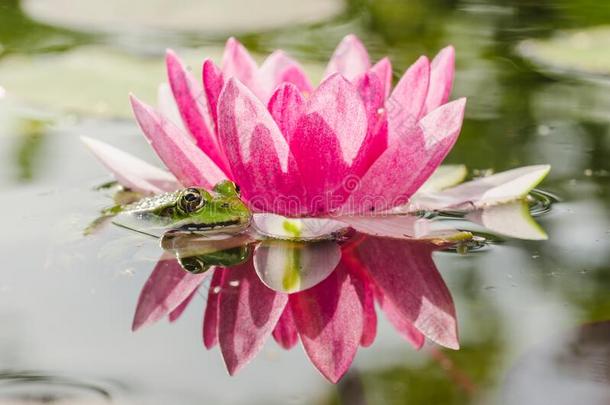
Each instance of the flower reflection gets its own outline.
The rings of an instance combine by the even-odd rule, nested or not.
[[[455,309],[451,296],[432,259],[432,253],[443,246],[432,242],[383,238],[358,233],[342,239],[309,241],[255,240],[243,235],[212,239],[189,235],[177,235],[164,238],[163,245],[167,250],[158,262],[140,294],[133,325],[134,330],[157,321],[166,316],[174,320],[180,316],[206,277],[211,277],[204,317],[203,340],[208,350],[218,344],[230,375],[234,374],[254,358],[270,335],[285,349],[291,349],[300,340],[311,362],[329,381],[336,382],[346,373],[360,346],[366,347],[374,342],[377,325],[376,302],[399,333],[417,349],[423,345],[425,338],[451,349],[459,348]],[[213,266],[207,271],[190,267],[192,263],[204,263],[203,267]],[[236,252],[250,254],[245,258]]]

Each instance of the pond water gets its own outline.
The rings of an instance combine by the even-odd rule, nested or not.
[[[198,404],[203,403],[380,404],[608,404],[610,398],[610,68],[605,64],[609,50],[587,40],[587,28],[610,23],[610,4],[586,0],[534,1],[399,0],[311,2],[310,6],[287,7],[290,2],[263,1],[261,16],[249,16],[238,1],[213,1],[206,7],[185,1],[179,14],[160,1],[150,2],[145,11],[113,1],[110,10],[90,0],[67,10],[65,1],[8,1],[0,3],[0,186],[3,228],[0,288],[0,404]],[[301,59],[309,73],[320,76],[326,60],[343,35],[354,32],[365,42],[374,60],[389,54],[397,76],[421,54],[433,55],[448,43],[457,49],[457,70],[453,97],[469,97],[463,131],[445,163],[466,164],[471,175],[535,164],[551,164],[552,170],[540,187],[560,200],[536,217],[549,240],[529,241],[487,234],[482,227],[469,227],[492,241],[463,255],[365,238],[368,259],[380,251],[419,258],[442,281],[455,304],[460,350],[451,350],[429,342],[416,351],[379,311],[376,341],[368,348],[360,348],[348,373],[337,385],[330,384],[310,363],[300,344],[288,351],[269,338],[259,354],[235,376],[228,375],[218,348],[206,351],[202,342],[202,325],[210,281],[207,276],[175,323],[164,319],[132,333],[132,323],[149,278],[163,252],[157,239],[111,225],[88,237],[82,232],[111,201],[112,192],[95,188],[111,178],[80,142],[79,135],[100,139],[158,164],[130,115],[127,94],[132,90],[145,100],[154,101],[157,83],[162,82],[164,48],[176,48],[195,68],[204,55],[218,58],[227,36],[235,35],[260,56],[278,47]],[[523,40],[551,37],[566,29],[579,30],[579,52],[587,47],[594,69],[581,54],[575,68],[563,54],[555,66],[554,52],[525,60],[535,46],[522,53]],[[320,247],[321,253],[301,253],[308,263],[328,262],[334,246]],[[204,19],[200,31],[193,15],[208,12]],[[458,228],[466,226],[463,221],[451,221]],[[274,252],[261,250],[269,261]]]

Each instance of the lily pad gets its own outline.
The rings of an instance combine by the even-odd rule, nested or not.
[[[318,22],[332,17],[343,11],[344,3],[339,0],[312,0],[306,1],[258,0],[255,5],[245,0],[183,0],[178,3],[166,0],[108,0],[104,1],[88,0],[75,1],[67,0],[25,0],[20,3],[24,11],[33,19],[48,24],[89,32],[123,32],[136,33],[149,32],[153,30],[181,32],[229,33],[262,31],[297,24]]]
[[[60,112],[68,112],[105,117],[132,118],[128,100],[128,93],[132,92],[144,100],[152,101],[157,99],[158,85],[165,81],[165,69],[163,56],[142,57],[131,55],[111,48],[92,46],[77,48],[68,52],[51,54],[21,55],[4,58],[0,64],[0,85],[6,93],[5,97],[19,100],[42,108]],[[222,52],[222,48],[206,48],[197,50],[179,51],[180,55],[194,70],[198,69],[204,58],[209,57],[219,60]]]
[[[538,66],[544,71],[554,74],[572,74],[588,78],[600,78],[610,80],[610,54],[608,50],[610,46],[610,26],[599,26],[582,30],[568,31],[562,31],[547,39],[530,39],[522,41],[517,48],[521,56]]]

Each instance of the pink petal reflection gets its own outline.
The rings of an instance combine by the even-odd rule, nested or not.
[[[224,274],[220,292],[218,314],[219,323],[218,334],[219,342],[222,354],[229,373],[233,375],[248,363],[261,349],[266,339],[271,333],[282,313],[288,301],[288,296],[269,289],[261,282],[255,272],[251,260],[248,263],[223,270]]]
[[[397,307],[389,300],[384,298],[384,294],[380,292],[377,295],[377,300],[388,321],[393,325],[397,332],[417,350],[419,350],[425,344],[425,337],[410,321],[405,318]]]
[[[377,333],[377,316],[375,308],[375,286],[366,269],[351,248],[345,248],[342,252],[342,262],[349,271],[353,282],[356,288],[363,310],[363,331],[360,342],[361,346],[366,347],[370,346],[374,341]]]
[[[394,314],[399,315],[407,321],[412,324],[428,338],[446,347],[454,349],[459,348],[455,310],[452,298],[432,259],[432,253],[435,248],[433,244],[421,243],[407,243],[399,240],[375,238],[365,238],[358,246],[358,252],[362,261],[367,267],[372,278],[379,288],[384,302],[388,301],[386,308],[390,314],[390,319],[394,318]],[[399,326],[399,330],[403,330],[401,323],[393,322]]]
[[[218,308],[221,288],[222,288],[224,269],[220,268],[215,269],[210,283],[210,287],[208,292],[207,303],[204,315],[203,330],[203,338],[204,346],[208,349],[210,349],[218,343],[218,325],[219,321],[218,316]]]
[[[290,296],[290,304],[300,337],[306,352],[313,364],[326,378],[335,383],[346,373],[353,360],[360,343],[363,332],[363,311],[357,289],[347,270],[340,264],[333,273],[321,283],[310,289]]]
[[[298,332],[294,320],[290,306],[288,304],[284,309],[284,310],[277,324],[272,333],[274,339],[284,349],[288,350],[295,346],[298,342]]]
[[[174,310],[196,290],[206,276],[206,273],[196,275],[185,272],[176,259],[168,255],[163,255],[156,265],[141,292],[138,301],[133,321],[132,328],[134,331],[144,326],[152,324],[156,322]]]
[[[170,322],[174,322],[178,320],[182,315],[192,300],[197,294],[198,289],[195,289],[188,297],[173,310],[169,313],[169,317],[168,317]]]

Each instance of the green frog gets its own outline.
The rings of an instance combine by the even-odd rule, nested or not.
[[[138,219],[174,232],[189,233],[238,233],[248,228],[251,218],[251,212],[240,198],[238,186],[227,180],[217,183],[210,192],[201,188],[192,187],[141,199],[136,202],[120,207],[120,213],[133,216]]]

